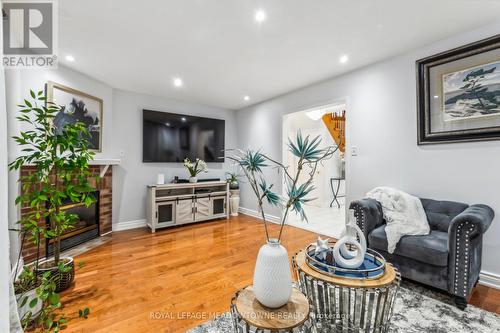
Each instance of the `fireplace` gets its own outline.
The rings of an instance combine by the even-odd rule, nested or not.
[[[93,175],[102,177],[98,183],[95,177],[89,178],[89,181],[96,190],[95,194],[96,202],[88,208],[81,204],[73,204],[70,202],[65,203],[65,209],[80,216],[80,220],[73,229],[68,230],[61,243],[63,250],[76,246],[94,238],[108,234],[112,231],[112,167],[106,168],[102,165],[91,165],[89,168]],[[53,243],[47,240],[42,240],[38,245],[31,241],[26,241],[22,249],[23,260],[27,263],[33,262],[37,257],[49,257],[53,252]],[[27,176],[36,171],[36,167],[32,166],[23,166],[21,169],[21,176]],[[21,208],[21,215],[29,214],[33,209],[26,205]],[[36,222],[40,225],[44,225],[48,222],[43,218]],[[23,189],[23,183],[20,188]]]
[[[61,236],[61,251],[66,250],[98,237],[100,233],[99,226],[99,198],[100,196],[97,190],[94,194],[96,201],[87,207],[82,203],[73,203],[69,200],[63,203],[60,209],[67,213],[76,214],[78,218],[77,222]],[[47,258],[53,255],[54,251],[53,247],[54,239],[46,239],[46,256]],[[51,224],[47,218],[46,224]]]

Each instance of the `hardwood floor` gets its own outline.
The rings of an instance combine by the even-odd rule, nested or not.
[[[84,306],[91,307],[91,314],[87,320],[78,319],[71,321],[67,331],[82,332],[182,332],[227,311],[232,297],[236,290],[251,284],[257,251],[264,241],[263,223],[249,216],[240,215],[236,218],[161,230],[152,235],[146,228],[113,233],[112,240],[90,251],[76,257],[76,262],[85,262],[85,266],[77,272],[74,286],[62,295],[66,315]],[[284,231],[284,244],[291,255],[316,238],[315,234],[291,227]],[[276,234],[277,226],[272,224],[271,228]]]
[[[261,221],[249,216],[241,215],[236,218],[161,230],[152,235],[146,228],[113,233],[110,241],[76,257],[76,262],[85,262],[85,266],[77,271],[74,285],[62,294],[62,300],[65,305],[64,311],[68,315],[80,308],[87,306],[92,310],[88,319],[75,319],[70,322],[67,332],[182,332],[227,311],[234,292],[252,283],[253,270],[258,250],[264,241],[264,230]],[[489,311],[500,313],[500,291],[481,286],[477,287],[470,302]],[[293,227],[286,227],[283,245],[288,249],[290,256],[316,238],[316,234]],[[271,225],[271,230],[276,233],[277,225]]]
[[[469,301],[469,303],[478,307],[494,313],[500,314],[500,290],[492,288],[487,287],[482,285],[477,285],[473,292]]]

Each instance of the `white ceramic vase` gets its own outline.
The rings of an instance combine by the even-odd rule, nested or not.
[[[286,249],[275,239],[270,239],[267,243],[260,248],[258,255],[254,274],[253,287],[255,296],[261,304],[269,308],[278,308],[286,304],[290,299],[292,292],[292,281],[288,254]]]
[[[197,177],[191,177],[193,176],[189,177],[189,182],[192,183],[197,183],[198,179]]]
[[[239,190],[230,190],[231,195],[229,201],[230,199],[230,206],[231,216],[238,216],[239,205],[240,201]]]

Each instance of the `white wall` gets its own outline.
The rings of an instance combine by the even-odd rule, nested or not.
[[[0,66],[0,332],[9,332],[9,297],[10,269],[9,256],[5,255],[9,253],[8,212],[8,197],[7,166],[7,121],[5,97],[5,85],[4,70]],[[3,31],[0,26],[0,33]]]
[[[415,60],[500,33],[500,22],[485,28],[450,38],[409,53],[352,72],[239,111],[237,115],[238,133],[238,144],[242,147],[251,146],[257,148],[262,147],[272,157],[281,159],[281,123],[284,114],[343,99],[347,100],[347,153],[352,145],[359,147],[359,155],[355,157],[347,156],[347,202],[363,197],[368,190],[379,185],[393,186],[422,197],[489,204],[500,217],[499,191],[500,187],[500,141],[436,145],[421,147],[417,146]],[[484,237],[483,271],[500,276],[500,262],[497,257],[500,252],[500,220],[498,216]],[[242,207],[256,209],[255,200],[247,187],[243,186],[242,195]],[[273,216],[280,213],[275,210],[268,210]]]
[[[142,110],[146,109],[191,115],[216,118],[225,120],[225,148],[236,148],[236,123],[234,111],[199,105],[167,100],[162,98],[115,89],[113,101],[114,112],[113,129],[113,151],[117,152],[122,160],[120,166],[114,169],[113,190],[113,196],[114,204],[113,211],[114,229],[123,227],[139,225],[145,222],[145,212],[146,184],[156,184],[157,174],[163,173],[167,182],[175,176],[187,179],[189,175],[181,163],[142,163]],[[199,175],[199,178],[218,178],[225,179],[224,173],[229,170],[230,164],[226,158],[226,163],[208,163],[209,173]]]

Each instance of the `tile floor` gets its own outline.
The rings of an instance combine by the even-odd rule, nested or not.
[[[340,208],[334,204],[332,208],[326,207],[305,206],[305,211],[309,221],[302,221],[299,216],[295,214],[291,214],[287,222],[287,224],[330,237],[339,238],[345,224],[345,206],[342,198],[339,200],[341,204]]]

